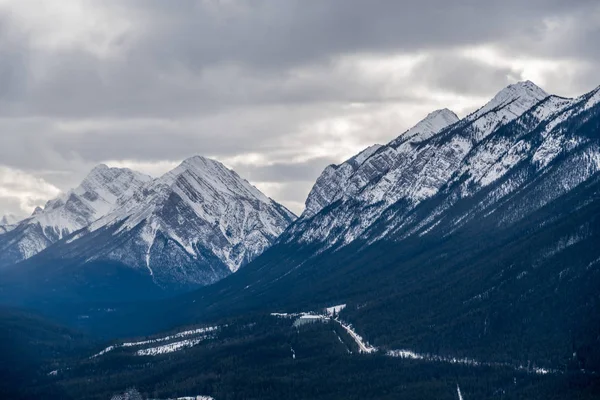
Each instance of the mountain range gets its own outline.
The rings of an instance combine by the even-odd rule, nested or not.
[[[218,162],[201,157],[192,157],[157,180],[129,171],[98,166],[78,188],[50,203],[0,236],[3,266],[0,296],[33,307],[53,301],[113,301],[155,298],[205,285],[211,285],[145,309],[125,307],[109,316],[96,312],[86,323],[112,327],[112,334],[151,332],[185,323],[250,312],[291,311],[344,303],[346,317],[359,324],[362,334],[374,344],[464,355],[514,359],[522,356],[524,342],[530,352],[553,366],[573,358],[582,365],[592,365],[600,359],[595,349],[597,318],[600,299],[597,290],[600,260],[598,200],[600,193],[600,88],[573,99],[553,96],[528,81],[509,85],[481,108],[461,119],[448,109],[438,110],[385,145],[373,145],[343,163],[326,167],[308,196],[303,214],[298,218]],[[107,324],[106,318],[121,318],[119,323]]]
[[[289,395],[290,375],[310,394],[324,396],[333,379],[346,389],[345,399],[376,383],[378,394],[402,393],[411,384],[412,398],[426,392],[430,398],[448,397],[448,381],[454,394],[481,398],[537,398],[598,397],[597,375],[600,371],[600,87],[573,99],[549,94],[528,80],[507,86],[482,107],[461,119],[449,109],[437,110],[385,145],[374,144],[342,163],[325,167],[308,195],[303,213],[298,218],[219,162],[196,155],[157,179],[126,169],[97,166],[78,187],[52,200],[23,220],[5,218],[0,225],[0,301],[36,309],[51,318],[102,337],[139,337],[102,346],[77,360],[69,351],[61,363],[50,357],[59,388],[71,393],[86,392],[80,382],[90,382],[98,393],[134,379],[150,391],[164,390],[165,376],[183,386],[226,396],[256,382],[253,393]],[[22,331],[53,340],[66,331],[40,319],[9,310],[3,318]],[[214,373],[229,377],[214,385]],[[273,376],[280,374],[282,385],[271,385]],[[162,382],[150,384],[149,371]],[[37,332],[27,328],[32,322],[41,326]]]

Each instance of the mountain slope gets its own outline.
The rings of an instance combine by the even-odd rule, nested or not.
[[[80,333],[59,325],[30,312],[23,310],[0,307],[0,358],[2,362],[0,366],[0,398],[13,400],[22,399],[43,398],[50,399],[69,398],[61,387],[54,382],[48,372],[57,369],[62,360],[74,359],[84,349],[94,343]]]
[[[78,187],[48,202],[43,209],[38,207],[31,217],[23,220],[4,234],[0,235],[0,267],[10,265],[31,257],[61,239],[80,229],[113,210],[117,205],[120,197],[127,197],[135,190],[151,180],[149,176],[124,168],[109,168],[104,165],[99,165],[93,169]]]

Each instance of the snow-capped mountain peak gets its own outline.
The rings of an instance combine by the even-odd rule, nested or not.
[[[71,255],[80,252],[78,258],[90,260],[105,260],[116,261],[133,268],[139,268],[148,272],[158,285],[194,285],[211,283],[234,271],[264,251],[288,225],[295,217],[291,212],[268,197],[237,174],[218,161],[196,155],[185,160],[175,168],[162,176],[143,185],[117,207],[68,240],[66,247],[76,249],[65,251]],[[78,246],[79,240],[101,242],[100,250],[91,251],[87,246]]]
[[[501,109],[507,110],[512,113],[517,117],[521,115],[538,102],[549,96],[549,94],[529,80],[509,85],[500,91],[485,105],[467,118],[475,119],[480,117],[489,112]]]
[[[87,226],[94,221],[112,211],[117,206],[119,198],[128,197],[144,184],[152,180],[149,176],[124,168],[110,168],[102,164],[93,169],[85,178],[79,186],[47,202],[44,208],[37,207],[32,215],[18,224],[11,232],[11,238],[0,237],[0,249],[4,251],[7,261],[0,257],[0,264],[7,262],[14,263],[30,257],[38,253],[62,238]]]
[[[444,109],[434,111],[429,114],[422,120],[413,127],[389,143],[389,145],[396,148],[407,141],[416,142],[420,142],[428,139],[443,129],[452,124],[459,121],[459,117],[455,113],[445,107]]]
[[[5,233],[15,228],[16,224],[21,220],[24,218],[20,217],[19,217],[13,214],[8,214],[3,216],[0,219],[0,234]]]
[[[471,130],[470,138],[476,142],[480,141],[486,137],[500,126],[518,118],[535,105],[549,96],[545,91],[530,81],[523,81],[508,86],[496,94],[487,104],[468,116],[463,121],[464,124],[471,124]]]
[[[43,211],[36,216],[35,220],[45,228],[51,228],[55,230],[59,238],[82,228],[112,211],[117,205],[120,197],[128,198],[139,188],[153,179],[149,176],[126,168],[111,168],[101,163],[90,171],[79,186],[52,200],[48,201]]]
[[[370,197],[368,201],[373,202],[378,202],[386,191],[378,190],[371,197],[364,188],[377,182],[386,182],[379,179],[412,158],[415,153],[414,146],[432,137],[449,126],[459,121],[455,113],[446,108],[429,113],[424,119],[385,146],[377,145],[371,146],[339,165],[331,165],[325,169],[313,187],[306,201],[306,207],[301,217],[306,218],[311,217],[328,205],[343,198],[355,198],[360,192],[362,196]]]
[[[209,189],[213,191],[246,197],[255,198],[265,203],[269,203],[270,199],[257,189],[245,180],[240,177],[236,172],[229,169],[224,165],[218,161],[201,156],[194,156],[184,160],[180,165],[171,171],[167,172],[160,180],[166,184],[174,184],[176,180],[186,176],[197,182],[201,181],[204,187],[199,189]]]

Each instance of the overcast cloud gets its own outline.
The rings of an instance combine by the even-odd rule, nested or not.
[[[600,85],[599,63],[600,3],[596,0],[416,1],[339,0],[307,1],[163,0],[61,1],[0,0],[0,213],[30,213],[33,207],[76,185],[94,165],[101,163],[134,168],[157,176],[195,153],[218,159],[295,212],[300,212],[309,189],[325,165],[342,161],[370,144],[388,142],[434,109],[448,107],[461,116],[479,107],[507,84],[529,78],[549,92],[565,96],[579,95]]]

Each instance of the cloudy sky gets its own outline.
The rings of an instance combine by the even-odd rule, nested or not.
[[[128,166],[157,176],[197,153],[223,161],[272,197],[299,213],[312,183],[326,165],[342,161],[368,145],[390,141],[434,109],[448,107],[461,116],[477,108],[507,84],[528,78],[549,92],[565,96],[579,95],[600,85],[600,3],[596,0],[457,0],[360,0],[254,0],[250,1],[220,0],[123,0],[85,1],[0,0],[0,213],[30,213],[33,207],[76,185],[94,165]]]

